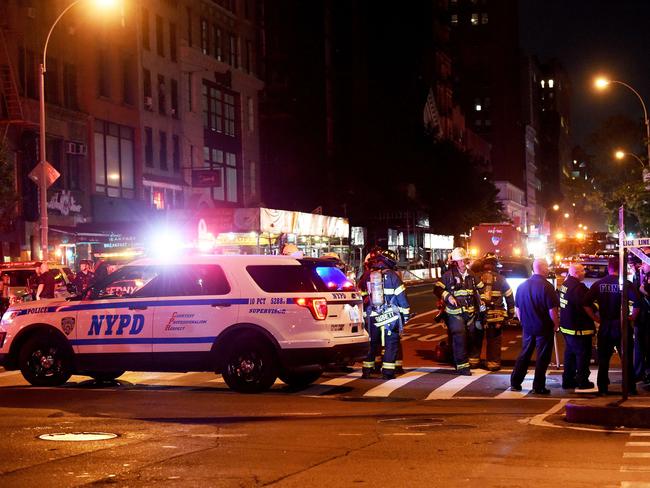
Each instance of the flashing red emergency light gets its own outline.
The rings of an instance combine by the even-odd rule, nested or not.
[[[325,320],[327,316],[328,311],[327,300],[324,298],[296,298],[295,303],[299,306],[304,307],[309,309],[314,319],[319,320]]]

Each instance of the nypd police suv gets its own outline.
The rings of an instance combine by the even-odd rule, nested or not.
[[[31,385],[52,386],[64,384],[72,374],[88,375],[98,380],[115,379],[126,371],[212,371],[222,374],[230,388],[244,393],[268,390],[278,376],[289,385],[305,385],[317,380],[325,366],[342,366],[364,359],[368,349],[368,336],[363,327],[361,296],[340,270],[327,260],[303,259],[281,256],[189,256],[175,259],[173,263],[154,259],[141,259],[121,268],[73,298],[44,300],[11,306],[4,314],[0,326],[0,364],[7,369],[19,369]]]

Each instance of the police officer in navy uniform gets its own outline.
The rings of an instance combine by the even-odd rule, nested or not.
[[[572,263],[569,268],[567,278],[559,288],[560,300],[560,330],[563,335],[565,343],[563,380],[562,389],[590,389],[594,387],[593,383],[589,381],[589,363],[591,358],[592,344],[592,339],[595,333],[594,312],[590,307],[584,307],[585,299],[589,289],[584,285],[585,271],[584,266],[578,263]]]
[[[408,321],[410,314],[410,308],[403,282],[394,269],[397,262],[397,255],[391,250],[380,250],[369,262],[369,272],[364,274],[363,281],[360,285],[365,296],[364,301],[364,313],[367,328],[370,338],[370,347],[368,355],[363,364],[362,372],[363,378],[369,378],[374,370],[377,356],[383,345],[384,349],[382,368],[382,378],[387,379],[393,379],[396,373],[398,353],[400,345],[400,337],[404,323]]]
[[[451,259],[453,263],[448,271],[444,273],[440,281],[435,283],[434,292],[444,302],[447,319],[447,325],[451,343],[454,363],[458,374],[463,375],[471,375],[468,353],[468,338],[475,336],[481,305],[480,294],[484,288],[479,276],[469,269],[469,259],[464,248],[456,247],[451,254]]]
[[[547,281],[548,265],[544,259],[536,259],[533,264],[533,276],[520,285],[517,290],[515,302],[517,315],[522,325],[522,349],[517,358],[511,377],[511,391],[522,391],[522,383],[526,375],[533,353],[536,352],[536,363],[533,390],[535,394],[546,395],[550,394],[550,390],[546,388],[546,372],[551,359],[554,340],[554,334],[559,328],[559,300],[556,292],[552,285]]]
[[[620,319],[621,307],[621,291],[619,285],[619,265],[618,258],[610,258],[608,264],[608,276],[597,281],[592,285],[585,299],[585,307],[595,303],[598,307],[598,314],[600,321],[597,337],[598,358],[599,362],[597,381],[598,390],[599,394],[604,395],[608,393],[609,377],[609,365],[615,347],[620,355],[621,349],[621,323]],[[628,300],[632,302],[632,310],[628,332],[628,344],[632,345],[632,333],[633,327],[632,323],[637,317],[639,313],[639,297],[633,285],[628,280]],[[628,354],[630,394],[636,394],[636,387],[632,365],[632,354]]]

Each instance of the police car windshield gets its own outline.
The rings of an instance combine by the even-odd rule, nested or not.
[[[93,299],[117,298],[128,296],[140,296],[145,287],[160,273],[157,268],[150,266],[126,266],[109,275],[104,279],[92,286],[92,290],[91,295]]]

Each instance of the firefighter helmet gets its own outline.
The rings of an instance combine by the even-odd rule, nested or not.
[[[340,261],[340,256],[335,252],[327,252],[322,255],[321,258],[324,259],[335,261]]]
[[[288,244],[285,244],[282,250],[282,255],[294,257],[302,258],[304,254],[299,249],[296,245],[291,243],[286,243]]]
[[[489,252],[484,255],[484,256],[482,260],[483,261],[483,265],[491,265],[496,267],[498,264],[498,257],[495,253]]]
[[[398,259],[397,255],[394,251],[386,249],[381,249],[378,253],[375,260],[378,264],[382,264],[389,268],[394,268],[397,264]]]
[[[455,247],[457,248],[454,248],[451,254],[451,260],[454,261],[463,261],[470,258],[469,257],[467,253],[467,252],[464,248],[460,247]]]

